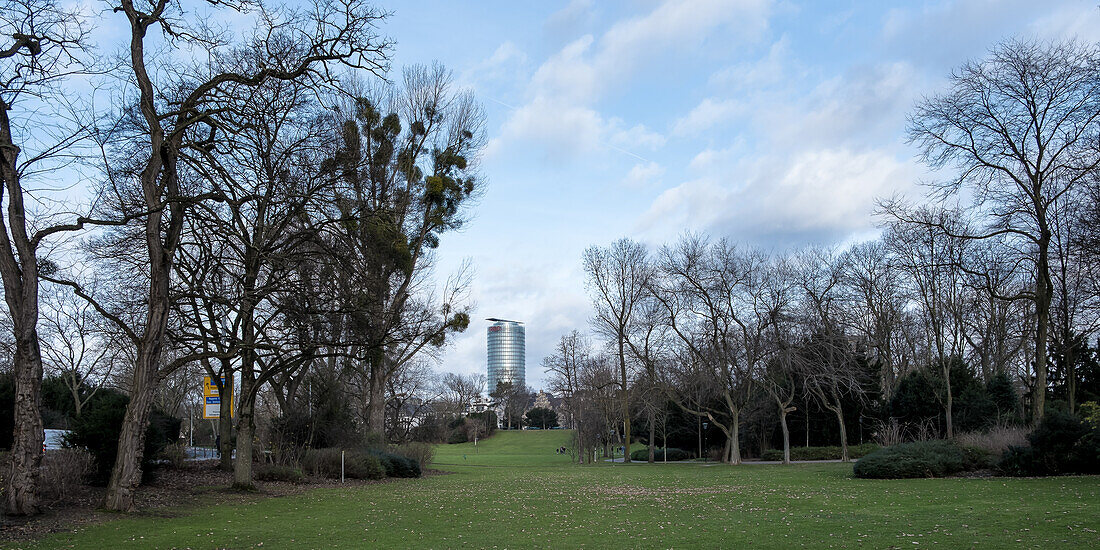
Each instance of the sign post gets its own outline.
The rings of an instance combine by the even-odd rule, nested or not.
[[[204,396],[203,419],[220,419],[221,399],[217,385],[211,376],[204,377],[203,389]],[[227,388],[231,417],[233,414],[232,406],[233,402],[232,381],[227,381],[225,377],[221,378],[223,388]]]

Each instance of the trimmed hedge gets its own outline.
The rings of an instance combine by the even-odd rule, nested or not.
[[[943,440],[906,443],[880,449],[865,456],[856,463],[853,469],[855,477],[860,478],[891,479],[910,478],[943,477],[980,466],[974,462],[980,457],[975,453],[970,456],[961,448],[953,442]]]
[[[693,455],[687,451],[676,448],[667,448],[667,451],[660,448],[656,448],[654,454],[654,460],[660,462],[665,461],[665,454],[667,453],[667,461],[678,461],[691,459]],[[648,461],[649,451],[647,446],[642,448],[635,450],[630,453],[630,457],[632,461],[636,461],[643,462]]]
[[[791,460],[799,461],[818,460],[839,460],[841,456],[841,448],[837,446],[823,446],[819,447],[791,447]],[[848,449],[850,458],[857,459],[881,448],[878,444],[866,443],[859,445],[849,445]],[[762,453],[761,459],[767,461],[783,461],[783,449],[770,449]]]

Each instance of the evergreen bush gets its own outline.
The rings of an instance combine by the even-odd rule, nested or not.
[[[892,479],[907,478],[943,477],[966,470],[969,465],[966,454],[959,446],[949,441],[938,440],[908,443],[878,449],[857,461],[853,469],[856,478]]]

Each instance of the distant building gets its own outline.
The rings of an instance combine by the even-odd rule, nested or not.
[[[492,394],[496,389],[499,382],[511,383],[515,388],[526,389],[525,366],[525,329],[522,322],[503,320],[504,319],[488,318],[494,323],[487,328],[488,391]]]
[[[550,395],[545,392],[545,390],[540,390],[533,404],[533,408],[543,408],[553,410],[553,406],[550,400]]]

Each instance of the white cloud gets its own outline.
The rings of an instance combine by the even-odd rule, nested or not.
[[[589,150],[597,144],[625,149],[627,154],[638,156],[634,148],[653,150],[664,145],[666,139],[656,132],[597,111],[594,104],[609,91],[626,85],[641,67],[651,67],[676,52],[700,47],[711,36],[718,32],[750,41],[757,39],[767,29],[770,0],[666,0],[648,13],[617,22],[599,37],[587,34],[570,42],[540,65],[531,78],[527,88],[525,104],[513,111],[501,130],[502,139],[509,142],[514,139],[530,140],[548,147],[551,154]]]
[[[652,184],[662,176],[665,172],[664,168],[655,162],[635,164],[628,173],[624,181],[625,185],[635,188],[641,188],[646,187]]]
[[[788,244],[794,242],[831,242],[853,231],[867,230],[873,223],[871,216],[876,198],[891,194],[902,187],[911,185],[918,170],[911,162],[899,160],[889,152],[878,150],[823,149],[803,151],[789,158],[773,155],[748,163],[741,163],[736,170],[726,170],[725,174],[746,174],[740,179],[709,175],[685,182],[662,193],[640,219],[638,226],[641,231],[669,236],[681,232],[683,228],[706,231],[757,244]]]
[[[678,136],[695,135],[721,124],[725,123],[746,112],[745,105],[736,99],[722,99],[706,98],[685,116],[677,120],[673,128],[673,133]]]
[[[638,148],[651,150],[655,150],[663,146],[666,142],[666,138],[660,134],[650,130],[643,124],[637,124],[629,128],[623,129],[616,129],[623,123],[617,119],[613,119],[612,124],[613,130],[610,137],[610,142],[614,145],[621,147]]]
[[[905,117],[915,101],[917,90],[923,89],[923,79],[909,64],[902,62],[890,62],[869,66],[853,67],[843,74],[821,82],[807,94],[797,98],[787,94],[760,94],[747,109],[753,114],[753,124],[763,137],[768,138],[773,149],[835,146],[839,144],[853,144],[866,146],[898,141],[898,133],[905,125]]]
[[[574,154],[595,149],[600,146],[608,124],[599,113],[590,108],[563,101],[546,97],[540,97],[514,110],[501,129],[501,140],[511,140],[517,139],[535,142],[543,146],[550,155]]]
[[[605,151],[610,148],[638,159],[643,159],[635,151],[656,150],[665,144],[667,138],[639,123],[627,129],[621,119],[604,117],[597,110],[559,99],[561,98],[540,97],[514,110],[502,126],[499,136],[492,138],[487,146],[486,156],[498,154],[505,142],[520,140],[539,144],[552,156],[570,155]]]
[[[785,34],[781,39],[773,43],[769,48],[767,55],[760,59],[752,62],[741,63],[721,70],[713,74],[710,78],[710,86],[726,90],[777,85],[786,81],[786,74],[791,63],[790,38]]]

